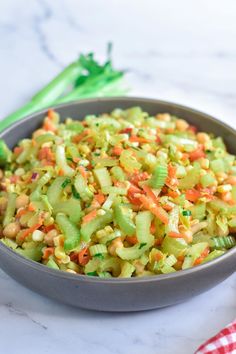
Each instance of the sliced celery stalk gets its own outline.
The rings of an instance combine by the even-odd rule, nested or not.
[[[134,223],[132,220],[131,216],[132,212],[131,209],[124,205],[115,205],[114,210],[114,217],[116,222],[124,233],[125,235],[129,235],[131,236],[135,234],[136,230],[136,228]]]
[[[112,221],[113,217],[113,213],[109,211],[107,211],[105,215],[100,215],[96,217],[91,221],[85,224],[82,224],[81,229],[81,235],[83,240],[87,242],[88,241],[89,241],[93,233],[101,229],[102,229]]]
[[[65,251],[69,251],[77,247],[80,241],[80,232],[76,225],[70,221],[68,217],[64,214],[60,213],[58,213],[56,217],[56,221],[59,227],[63,233],[65,238],[64,245],[64,247]]]
[[[185,253],[188,247],[187,243],[183,240],[181,239],[177,239],[166,236],[162,244],[162,251],[170,255],[173,254],[176,258]]]

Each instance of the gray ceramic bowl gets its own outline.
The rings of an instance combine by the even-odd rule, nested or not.
[[[125,279],[101,279],[93,277],[69,274],[64,272],[50,269],[43,265],[26,259],[6,247],[0,243],[0,267],[17,281],[29,288],[41,294],[68,304],[87,309],[92,309],[104,311],[137,311],[158,308],[182,302],[213,287],[231,275],[236,270],[236,247],[217,259],[191,269],[170,274],[150,277]],[[69,116],[75,119],[82,119],[85,115],[109,112],[117,107],[126,108],[138,105],[151,114],[159,112],[168,112],[183,118],[203,131],[211,132],[224,138],[230,152],[236,154],[236,133],[233,129],[205,114],[180,105],[156,100],[139,98],[106,98],[100,99],[87,100],[54,107],[61,114],[62,120]],[[30,116],[15,124],[3,132],[0,136],[12,147],[21,139],[30,136],[33,130],[38,128],[44,116],[45,111]]]

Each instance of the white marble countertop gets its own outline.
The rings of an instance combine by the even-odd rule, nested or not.
[[[147,0],[85,0],[33,0],[29,1],[21,0],[0,1],[0,74],[1,80],[0,95],[1,99],[0,116],[3,117],[22,104],[66,64],[74,59],[79,52],[94,51],[103,59],[107,41],[113,41],[115,62],[116,66],[128,70],[127,80],[132,88],[132,95],[158,98],[173,101],[191,106],[211,114],[236,127],[236,29],[235,18],[236,4],[234,0],[219,1],[215,0],[181,0],[177,1]],[[183,304],[155,311],[132,314],[116,314],[89,312],[61,305],[31,292],[17,283],[0,270],[0,352],[10,354],[33,353],[60,353],[74,352],[90,354],[111,354],[115,353],[128,354],[192,354],[199,344],[232,320],[236,314],[235,292],[236,288],[236,278],[235,274],[212,290]]]

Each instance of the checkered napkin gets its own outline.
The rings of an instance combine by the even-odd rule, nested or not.
[[[223,329],[217,334],[213,337],[208,340],[198,348],[195,354],[236,354],[236,319],[235,321]]]

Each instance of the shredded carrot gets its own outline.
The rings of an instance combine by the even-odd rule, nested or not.
[[[126,242],[127,240],[130,244],[134,245],[138,243],[138,240],[136,236],[126,236]]]
[[[42,226],[42,222],[38,223],[27,229],[23,231],[19,238],[22,241],[23,240],[31,234],[36,230],[40,228]]]
[[[56,229],[56,225],[54,224],[46,226],[43,227],[43,232],[46,233],[47,233],[52,230]]]
[[[94,195],[94,199],[101,205],[105,202],[105,198],[104,193],[103,195],[100,191],[99,193]]]
[[[190,189],[186,191],[185,196],[188,201],[195,202],[201,197],[201,195],[200,191],[199,191],[195,189]]]
[[[155,222],[152,222],[150,228],[150,232],[151,234],[155,234],[156,230],[156,226]]]
[[[184,238],[184,235],[180,233],[176,232],[169,232],[168,235],[169,237],[176,238]]]
[[[134,136],[130,136],[129,141],[132,142],[144,143],[148,143],[152,142],[152,140],[141,137],[140,137],[133,135]]]
[[[35,206],[31,203],[29,203],[28,208],[29,211],[35,211],[36,210]]]
[[[147,185],[143,185],[142,187],[148,197],[150,197],[155,204],[158,204],[159,200],[159,199],[155,194],[151,188]]]
[[[123,150],[123,148],[118,146],[115,146],[112,151],[112,155],[119,156],[120,156]]]
[[[43,128],[44,130],[49,131],[55,132],[57,130],[55,126],[51,120],[51,119],[47,117],[47,119],[46,117],[44,121]]]
[[[84,179],[87,180],[87,172],[84,166],[78,166],[78,169]]]
[[[147,197],[143,195],[140,195],[139,198],[144,208],[149,210],[158,218],[165,224],[169,223],[168,222],[168,215],[166,211],[160,206],[155,205],[152,200],[151,200]]]
[[[174,207],[168,204],[164,204],[163,206],[162,204],[162,208],[167,211],[171,211],[173,208]]]
[[[128,190],[127,196],[130,202],[135,205],[141,205],[141,203],[139,197],[140,194],[144,192],[139,188],[132,184],[131,184]]]
[[[54,247],[48,247],[44,249],[42,258],[45,260],[49,258],[49,256],[50,256],[54,254]]]
[[[78,263],[81,265],[85,265],[89,262],[90,258],[89,251],[87,247],[85,247],[85,248],[81,250],[78,254]]]
[[[20,211],[19,209],[16,215],[16,218],[19,218],[24,215],[27,214],[28,210],[26,209],[21,209]]]
[[[189,153],[189,158],[191,162],[192,162],[201,158],[205,158],[206,155],[202,148],[203,147],[200,147],[194,151]]]
[[[14,154],[19,155],[23,150],[23,148],[21,147],[15,147],[13,151],[14,151]]]
[[[90,133],[90,130],[89,129],[85,129],[84,131],[77,135],[75,135],[72,139],[73,143],[79,143],[84,137]]]
[[[168,192],[168,196],[172,198],[177,198],[180,194],[180,193],[171,189],[169,189]]]
[[[209,252],[209,247],[206,247],[206,248],[202,253],[199,258],[196,259],[194,263],[194,266],[201,264],[204,259],[206,258],[210,251]]]
[[[159,260],[163,259],[163,254],[160,252],[156,252],[155,256],[154,257],[156,261],[161,261]]]
[[[58,172],[59,177],[60,176],[64,176],[64,170],[60,168]]]
[[[84,216],[82,221],[83,225],[85,223],[87,223],[93,220],[97,215],[97,210],[92,210],[92,211],[88,213],[88,214]]]
[[[147,180],[150,176],[149,175],[147,172],[140,172],[142,173],[138,172],[140,173],[135,173],[130,176],[129,181],[133,184],[137,185],[137,187],[139,182]]]
[[[48,118],[52,120],[54,117],[56,112],[52,109],[49,109],[47,114]]]

